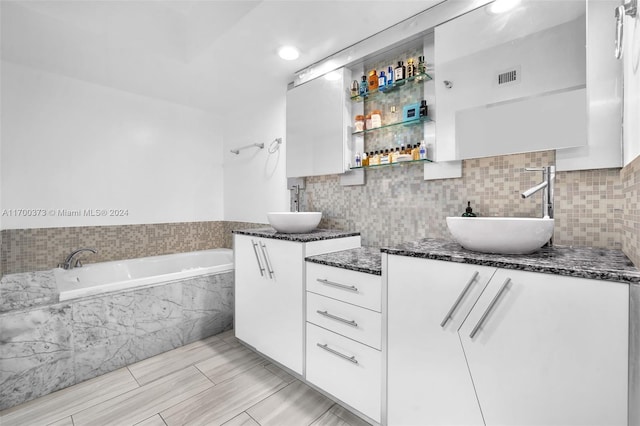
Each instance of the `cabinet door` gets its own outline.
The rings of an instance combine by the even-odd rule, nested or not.
[[[287,92],[286,119],[287,152],[286,159],[286,173],[288,177],[312,176],[344,173],[346,169],[345,153],[348,130],[347,126],[350,119],[350,100],[347,94],[347,79],[348,71],[344,69],[334,71],[341,77],[333,81],[320,77],[293,88]]]
[[[458,327],[481,293],[494,272],[495,268],[388,255],[388,425],[447,425],[452,424],[483,425],[482,418],[457,331]],[[443,328],[441,324],[462,293],[462,298]]]
[[[236,235],[235,244],[236,267],[235,322],[236,336],[262,353],[296,372],[302,375],[303,355],[303,292],[304,288],[303,277],[303,251],[302,244],[272,239],[266,239]],[[258,261],[264,270],[261,276]]]
[[[528,272],[499,269],[459,331],[480,405],[487,425],[627,425],[628,294],[628,285],[622,284]],[[469,336],[487,311],[484,321],[473,338]],[[492,309],[488,309],[493,300],[497,300]]]

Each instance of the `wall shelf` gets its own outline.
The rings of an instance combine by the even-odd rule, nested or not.
[[[369,133],[383,130],[398,126],[410,127],[421,123],[434,121],[428,116],[425,116],[418,119],[407,121],[402,121],[385,125],[375,128],[370,129],[366,129],[362,131],[352,132],[352,135],[356,135]]]
[[[383,88],[379,88],[373,91],[368,92],[367,94],[361,95],[352,96],[351,99],[354,102],[362,102],[365,100],[371,100],[377,97],[387,94],[395,92],[399,90],[404,86],[413,84],[420,83],[427,81],[432,80],[432,78],[429,74],[425,73],[420,73],[415,76],[404,79],[393,83],[390,87],[386,86]]]
[[[355,167],[351,167],[350,170],[358,170],[362,169],[363,170],[376,169],[388,167],[399,166],[413,164],[417,164],[432,163],[432,160],[426,159],[421,159],[419,160],[403,161],[391,163],[377,165],[365,166]]]

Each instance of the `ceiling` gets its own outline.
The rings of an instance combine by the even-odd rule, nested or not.
[[[257,98],[265,98],[285,91],[295,72],[342,49],[438,3],[433,0],[358,0],[236,1],[151,0],[105,1],[83,0],[10,1],[2,0],[1,5],[1,47],[3,60],[102,85],[223,114]],[[277,49],[283,44],[293,44],[303,52],[298,60],[287,62],[276,56]]]

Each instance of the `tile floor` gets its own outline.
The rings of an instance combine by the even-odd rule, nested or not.
[[[190,344],[68,388],[0,412],[0,426],[16,425],[95,426],[102,425],[137,426],[208,425],[346,426],[363,426],[367,423],[263,358],[241,345],[230,331]]]

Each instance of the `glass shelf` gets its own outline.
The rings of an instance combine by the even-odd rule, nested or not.
[[[419,83],[430,80],[432,80],[432,78],[429,74],[425,73],[421,73],[421,74],[401,80],[398,82],[394,82],[391,87],[386,86],[382,89],[379,88],[364,95],[360,95],[352,96],[351,99],[354,102],[361,102],[367,99],[369,100],[385,94],[394,92],[408,83],[413,83],[411,84]]]
[[[398,166],[421,163],[431,163],[434,161],[427,159],[422,159],[420,160],[403,161],[397,162],[384,164],[367,166],[351,167],[350,170],[369,169],[375,169],[387,167]]]
[[[390,128],[398,126],[403,126],[408,127],[416,125],[421,123],[433,121],[429,116],[424,117],[420,117],[419,119],[407,121],[402,121],[385,125],[383,126],[371,129],[366,129],[362,131],[352,132],[352,135],[356,135],[368,133]]]

